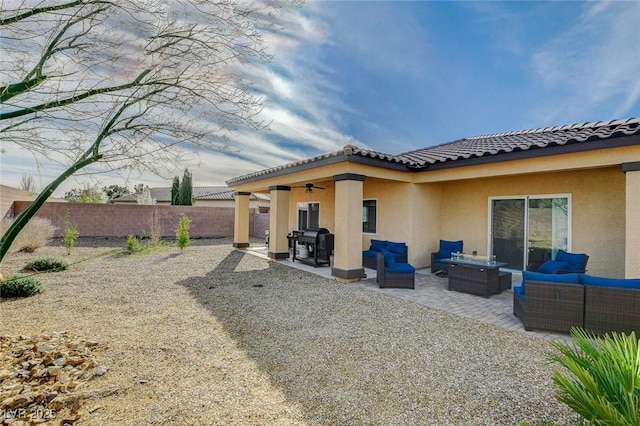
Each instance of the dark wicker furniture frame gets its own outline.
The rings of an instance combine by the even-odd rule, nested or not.
[[[584,328],[597,334],[602,334],[614,331],[628,333],[632,331],[640,332],[640,289],[634,289],[605,287],[586,285],[585,289],[584,312]]]
[[[526,331],[537,329],[563,332],[568,334],[572,327],[583,327],[585,323],[584,307],[585,295],[584,286],[580,284],[570,284],[530,281],[526,281],[526,302],[523,302],[514,292],[513,301],[514,315],[520,319]]]
[[[380,288],[404,288],[415,289],[415,273],[394,273],[385,271],[385,264],[384,257],[380,252],[376,258],[377,266],[376,264],[377,281]]]
[[[431,255],[431,272],[432,274],[438,271],[443,271],[447,272],[449,267],[449,265],[445,263],[437,262],[436,261],[436,256],[440,253],[438,252],[432,252]]]
[[[500,262],[493,265],[485,265],[479,262],[448,261],[448,290],[452,290],[480,296],[487,298],[491,295],[500,293],[506,289],[511,287],[511,281],[512,277],[511,273],[499,271],[499,267],[507,264]]]
[[[377,255],[376,258],[372,257],[362,256],[362,264],[363,268],[364,268],[376,269],[377,259]]]

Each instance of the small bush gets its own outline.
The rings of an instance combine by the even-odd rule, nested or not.
[[[53,238],[56,227],[47,219],[36,217],[34,217],[29,220],[27,224],[20,232],[12,244],[10,250],[13,252],[17,252],[21,251],[26,252],[33,252],[37,249],[46,246],[49,241]],[[3,219],[0,223],[0,233],[4,235],[6,231],[11,224],[12,220]]]
[[[180,221],[176,230],[177,241],[176,243],[182,252],[190,243],[190,239],[189,230],[191,221],[183,212],[181,215]]]
[[[140,242],[136,236],[132,234],[130,234],[127,238],[126,245],[126,249],[129,254],[132,254],[141,251],[142,247]]]
[[[66,270],[69,265],[66,261],[58,259],[52,258],[41,258],[33,261],[27,264],[24,268],[24,270],[31,271],[41,272],[52,271],[50,272],[57,271]]]
[[[160,216],[156,207],[150,217],[149,225],[150,229],[149,235],[151,242],[151,246],[158,246],[161,241],[162,232],[162,228],[160,220]]]
[[[640,358],[639,343],[634,331],[629,335],[617,333],[607,334],[599,338],[581,329],[572,329],[572,344],[561,342],[552,342],[561,355],[550,359],[563,367],[565,371],[555,371],[553,379],[558,391],[556,398],[568,406],[585,419],[589,424],[602,425],[632,426],[640,424]]]
[[[79,233],[77,230],[77,224],[72,226],[70,223],[70,211],[71,210],[67,209],[65,217],[65,227],[64,232],[62,236],[62,239],[67,251],[67,255],[70,255],[77,239],[79,237]]]
[[[14,275],[0,282],[0,298],[23,297],[29,297],[44,291],[44,286],[39,281],[32,277],[26,276]]]

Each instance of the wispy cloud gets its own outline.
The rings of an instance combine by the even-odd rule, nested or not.
[[[579,18],[554,40],[536,50],[532,56],[532,63],[538,78],[542,81],[548,90],[556,91],[560,98],[555,106],[547,106],[544,111],[538,111],[539,115],[555,116],[561,122],[567,121],[567,117],[580,117],[592,111],[598,111],[600,118],[609,118],[624,117],[639,112],[630,110],[640,101],[640,32],[637,27],[640,20],[640,6],[634,2],[589,2],[583,4],[583,11]],[[610,105],[616,105],[603,116],[602,108],[610,109]]]

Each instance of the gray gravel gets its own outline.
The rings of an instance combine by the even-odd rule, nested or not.
[[[48,290],[32,298],[1,301],[1,334],[35,334],[65,329],[108,346],[96,357],[109,368],[105,375],[88,383],[83,391],[85,409],[78,424],[160,424],[457,425],[514,425],[519,423],[577,425],[576,415],[553,398],[552,367],[546,362],[552,350],[549,343],[534,336],[499,329],[356,286],[336,282],[232,249],[228,240],[199,241],[181,254],[174,247],[145,255],[100,257],[74,265],[69,271],[40,276]],[[34,254],[11,254],[1,269],[6,276],[37,256],[63,255],[62,247],[48,247]],[[100,245],[125,243],[105,241],[78,248],[70,260],[84,258],[106,251]]]

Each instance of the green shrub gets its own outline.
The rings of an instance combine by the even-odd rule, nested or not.
[[[14,275],[0,282],[0,297],[4,298],[19,297],[26,297],[35,295],[44,291],[44,286],[39,281],[32,277],[28,276]]]
[[[70,220],[70,211],[71,210],[67,209],[65,217],[65,227],[64,232],[62,238],[65,246],[67,250],[67,255],[70,255],[73,247],[74,247],[76,241],[79,236],[79,232],[77,230],[77,224],[72,226],[71,227]]]
[[[599,338],[581,329],[572,329],[572,344],[561,342],[552,342],[553,346],[562,354],[550,359],[564,368],[565,372],[555,371],[553,379],[558,391],[556,398],[570,407],[590,424],[601,425],[631,426],[640,424],[640,356],[638,340],[634,331],[629,335],[618,333],[607,334]]]
[[[24,268],[24,270],[40,272],[51,271],[57,271],[66,270],[69,265],[66,261],[58,259],[52,258],[41,258],[33,261],[27,264]]]
[[[180,221],[176,230],[177,241],[176,243],[182,252],[190,243],[190,239],[189,230],[191,221],[183,212],[181,215]]]
[[[126,249],[129,254],[132,254],[141,251],[142,247],[140,242],[136,236],[132,234],[130,234],[127,238],[126,245]]]
[[[37,249],[46,246],[49,241],[53,238],[56,227],[52,225],[51,221],[47,219],[37,217],[33,217],[28,222],[26,226],[21,230],[12,244],[10,250],[14,251],[33,252]],[[12,220],[4,219],[0,222],[0,233],[4,235],[6,231],[11,224]]]

